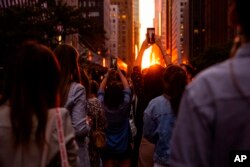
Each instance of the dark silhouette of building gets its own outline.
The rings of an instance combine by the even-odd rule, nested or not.
[[[135,2],[132,2],[132,0],[110,0],[110,3],[113,5],[117,5],[119,10],[119,14],[118,27],[119,34],[118,35],[118,54],[117,56],[123,61],[128,64],[129,67],[131,67],[134,60],[134,54],[133,50],[134,46],[134,42],[132,39],[134,30],[133,18],[133,5],[135,5]]]
[[[234,31],[228,27],[228,21],[227,16],[228,10],[229,0],[189,0],[188,2],[187,11],[185,15],[184,22],[186,29],[184,32],[184,36],[189,38],[185,38],[184,43],[184,49],[185,57],[190,58],[194,56],[198,56],[208,48],[212,46],[219,46],[224,45],[229,42],[233,39]]]
[[[89,31],[84,35],[83,42],[86,46],[95,52],[100,52],[101,55],[104,56],[109,48],[110,30],[110,15],[109,17],[110,11],[110,4],[109,0],[91,0],[93,1],[85,0],[78,0],[78,3],[79,7],[83,9],[83,14],[86,19],[90,20]],[[96,33],[91,33],[92,31]]]

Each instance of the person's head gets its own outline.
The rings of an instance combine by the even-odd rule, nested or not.
[[[177,114],[178,110],[180,101],[186,85],[187,83],[187,77],[186,73],[180,66],[174,65],[169,65],[165,70],[163,75],[164,85],[164,94],[166,94],[170,99],[171,106],[177,116]]]
[[[90,80],[90,93],[91,95],[96,97],[98,92],[99,86],[98,82],[94,80]]]
[[[68,96],[69,88],[71,83],[74,82],[80,83],[81,82],[80,77],[80,73],[78,63],[78,56],[79,56],[77,51],[73,46],[66,44],[60,44],[54,51],[54,52],[58,60],[61,67],[61,71],[62,75],[60,83],[60,95],[62,99],[61,102],[61,106],[63,106],[66,102]]]
[[[195,75],[195,72],[192,66],[188,64],[180,64],[181,67],[186,71],[188,79],[188,83],[189,81],[190,83]]]
[[[104,100],[104,104],[110,109],[118,108],[121,103],[122,105],[122,103],[124,99],[123,90],[123,86],[121,82],[115,81],[110,81],[112,82],[108,83],[105,91]]]
[[[144,95],[145,105],[147,105],[149,101],[156,97],[161,95],[163,92],[163,78],[162,80],[164,70],[165,68],[160,65],[155,64],[155,65],[150,66],[147,70],[147,71],[143,77],[144,83]]]
[[[241,32],[244,36],[248,42],[250,39],[250,16],[249,11],[250,1],[248,0],[231,0],[231,3],[229,13],[229,20],[231,25],[234,26],[239,26],[241,30]]]
[[[58,90],[60,75],[60,69],[59,65],[55,56],[51,50],[45,46],[32,41],[30,41],[23,44],[18,48],[15,56],[12,61],[8,67],[8,74],[6,80],[6,86],[4,90],[3,96],[1,100],[1,104],[5,103],[9,104],[11,110],[10,115],[11,122],[16,144],[25,144],[29,142],[31,137],[31,132],[34,127],[33,123],[34,115],[38,122],[36,133],[36,138],[38,142],[45,142],[45,130],[46,126],[48,109],[53,108],[58,106]]]
[[[120,78],[117,70],[111,70],[109,71],[109,75],[108,79],[107,84],[111,83],[115,81],[120,82]]]

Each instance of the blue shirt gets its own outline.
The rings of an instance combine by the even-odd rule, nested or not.
[[[236,56],[222,63],[216,65],[202,72],[188,85],[181,102],[178,118],[174,129],[171,147],[170,167],[229,167],[229,156],[231,150],[250,150],[250,65],[250,43],[242,45],[236,53]],[[244,93],[245,99],[237,90],[233,78],[234,78],[239,88]]]
[[[155,149],[154,156],[153,158],[155,163],[157,163],[161,165],[167,165],[168,163],[169,156],[170,152],[169,147],[170,139],[172,134],[172,130],[174,125],[175,117],[170,104],[169,100],[167,99],[162,95],[151,100],[148,105],[144,112],[144,121],[143,134],[146,139],[151,142],[155,144]]]
[[[130,131],[129,118],[131,102],[131,92],[130,88],[124,88],[123,93],[124,97],[122,105],[121,103],[118,108],[111,110],[104,104],[104,96],[105,92],[101,90],[98,91],[98,99],[100,100],[104,107],[105,115],[107,119],[107,126],[105,130],[105,132],[107,140],[107,146],[104,150],[108,153],[122,153],[126,151],[129,145],[130,135]]]

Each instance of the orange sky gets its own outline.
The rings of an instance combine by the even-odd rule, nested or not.
[[[148,27],[154,27],[154,22],[153,24],[154,19],[155,11],[154,12],[155,8],[154,0],[140,0],[139,2],[140,6],[139,10],[140,20],[140,47],[142,43],[146,38],[146,31]],[[145,68],[149,67],[151,65],[156,63],[156,60],[154,60],[154,54],[153,52],[151,57],[152,47],[151,47],[146,50],[145,51],[143,57],[141,67],[142,65],[142,69]]]

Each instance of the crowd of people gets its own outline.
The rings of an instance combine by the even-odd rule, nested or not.
[[[193,67],[186,64],[170,64],[165,56],[166,67],[155,64],[143,71],[137,61],[130,75],[117,67],[110,68],[101,80],[96,80],[84,69],[80,68],[78,61],[79,56],[77,49],[68,44],[61,44],[54,50],[35,41],[26,41],[21,44],[13,51],[14,55],[7,67],[0,99],[0,166],[7,167],[112,167],[230,167],[230,151],[250,151],[250,111],[250,90],[248,84],[250,80],[249,70],[250,56],[250,17],[248,13],[249,1],[235,0],[231,2],[229,17],[232,25],[237,27],[239,40],[233,47],[229,59],[195,75]],[[148,47],[147,43],[143,44]]]

